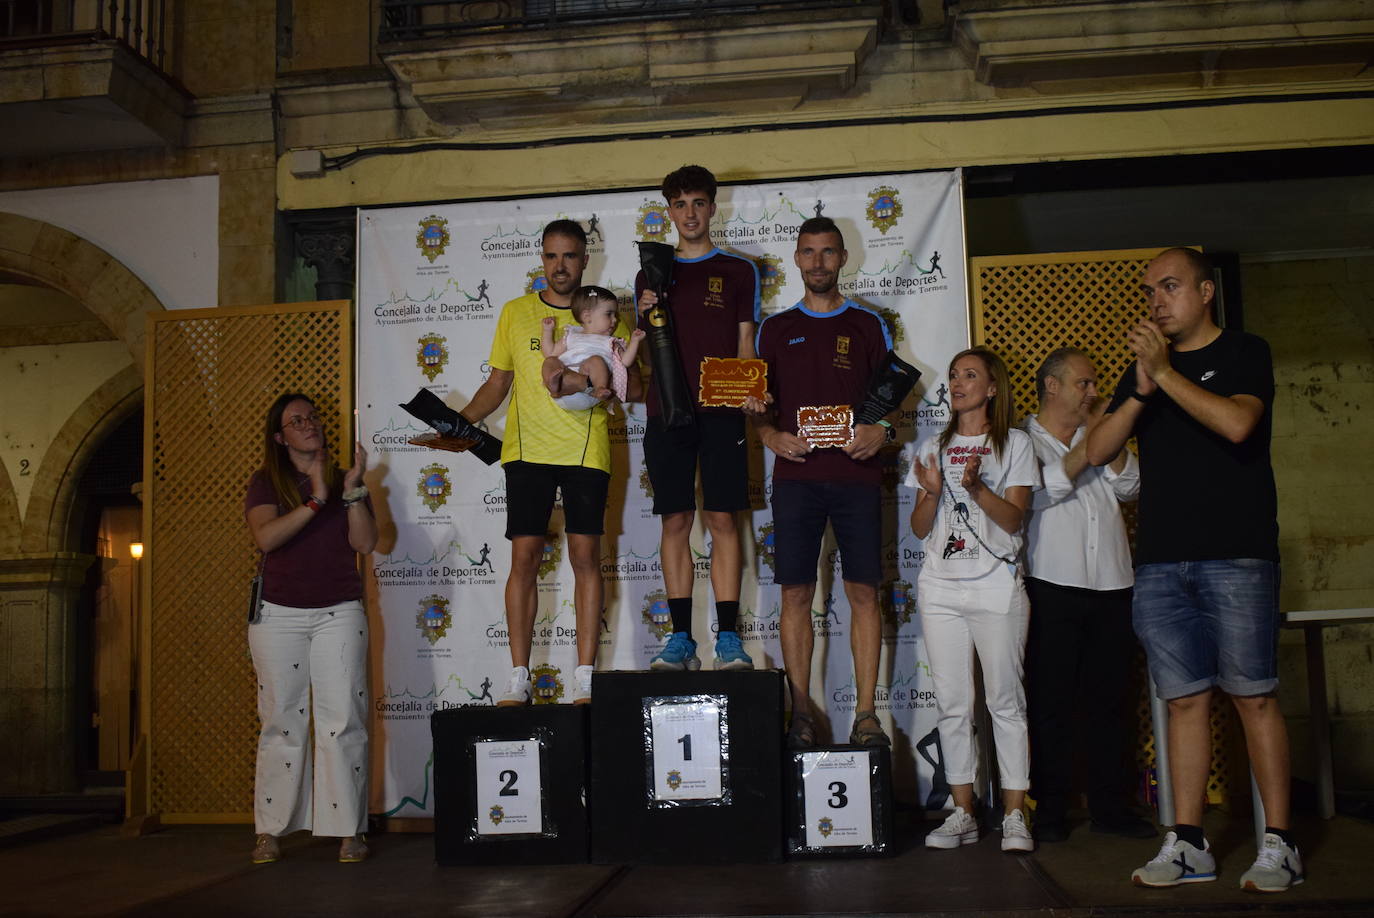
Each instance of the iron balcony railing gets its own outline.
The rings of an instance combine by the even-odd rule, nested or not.
[[[787,0],[783,2],[759,2],[755,0],[382,0],[382,16],[378,37],[379,43],[399,42],[464,34],[478,30],[503,29],[515,30],[546,29],[586,24],[693,18],[710,15],[850,8],[861,5],[865,0]]]
[[[0,0],[0,50],[111,40],[118,41],[160,71],[166,73],[167,29],[169,0]]]

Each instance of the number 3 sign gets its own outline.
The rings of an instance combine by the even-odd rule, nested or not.
[[[691,805],[723,805],[729,803],[728,770],[728,722],[726,718],[727,703],[725,696],[687,696],[646,699],[644,707],[646,734],[647,796],[652,805],[671,806],[685,803]]]

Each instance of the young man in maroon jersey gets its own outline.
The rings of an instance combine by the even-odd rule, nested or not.
[[[781,645],[792,698],[792,718],[787,741],[792,749],[814,746],[817,737],[811,712],[809,681],[813,642],[811,615],[821,543],[827,521],[833,526],[840,551],[844,589],[852,610],[850,634],[856,690],[856,711],[849,742],[864,745],[889,745],[875,712],[875,692],[882,632],[876,587],[881,578],[881,473],[877,453],[893,434],[889,423],[856,423],[847,446],[814,447],[798,435],[798,409],[810,407],[848,407],[857,414],[892,345],[885,321],[838,291],[839,272],[848,258],[841,232],[829,217],[814,217],[801,224],[794,260],[807,289],[800,303],[761,322],[757,337],[757,355],[768,362],[771,405],[754,398],[745,403],[765,446],[775,454],[772,499],[775,529],[775,578],[782,590]]]
[[[753,669],[753,660],[744,652],[736,631],[742,570],[742,553],[737,514],[750,508],[744,415],[734,408],[704,408],[698,403],[700,368],[703,357],[752,358],[760,304],[758,273],[753,261],[715,248],[709,224],[715,213],[716,179],[706,168],[689,164],[665,176],[662,189],[678,239],[671,289],[666,298],[673,322],[678,354],[695,407],[695,423],[687,428],[668,430],[661,419],[658,377],[652,377],[646,399],[647,425],[643,443],[645,461],[654,495],[653,512],[662,518],[661,561],[674,634],[650,665],[657,670],[694,670],[701,667],[692,633],[692,597],[695,574],[689,540],[695,520],[697,470],[700,465],[703,516],[711,537],[711,581],[717,609],[718,632],[715,644],[715,669]],[[641,316],[640,327],[649,331],[644,313],[658,301],[641,271],[636,280],[636,297]]]

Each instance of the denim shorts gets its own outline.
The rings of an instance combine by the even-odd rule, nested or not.
[[[1166,700],[1189,696],[1215,686],[1234,696],[1252,696],[1270,693],[1277,687],[1277,646],[1280,621],[1278,610],[1278,565],[1258,558],[1144,564],[1136,569],[1133,615],[1134,630],[1147,652],[1149,668],[1159,697]]]

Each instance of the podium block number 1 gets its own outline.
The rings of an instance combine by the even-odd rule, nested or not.
[[[539,746],[537,739],[511,741],[478,741],[474,743],[476,769],[475,774],[476,826],[478,835],[542,834],[542,794]]]
[[[851,751],[820,751],[803,753],[801,771],[804,788],[806,847],[813,848],[873,846],[874,842],[869,761],[868,755]]]
[[[655,698],[646,700],[648,739],[649,800],[658,804],[684,801],[700,804],[725,803],[725,758],[723,746],[725,699],[714,696],[693,696],[689,698]]]

